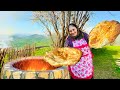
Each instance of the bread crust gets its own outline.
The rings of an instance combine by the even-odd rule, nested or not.
[[[115,40],[120,33],[120,23],[114,20],[110,21],[105,21],[101,22],[93,28],[89,34],[89,44],[91,48],[102,48],[102,47],[115,41]]]
[[[49,52],[48,51],[44,57],[44,60],[50,64],[51,65],[55,67],[65,66],[72,65],[76,64],[80,59],[82,55],[82,51],[79,50],[79,49],[68,47],[65,47],[61,48],[57,48]]]

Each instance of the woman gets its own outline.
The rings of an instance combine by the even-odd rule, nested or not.
[[[73,47],[78,49],[82,51],[82,56],[79,62],[74,65],[68,66],[68,69],[70,73],[72,79],[92,79],[93,77],[93,66],[92,57],[92,53],[89,47],[88,42],[88,35],[85,33],[79,30],[77,26],[75,24],[71,23],[68,28],[69,28],[69,35],[66,39],[65,46],[69,47]]]

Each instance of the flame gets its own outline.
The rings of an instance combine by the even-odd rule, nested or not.
[[[41,59],[30,59],[28,60],[23,60],[18,62],[14,64],[13,63],[13,67],[23,70],[32,71],[39,71],[52,70],[56,68],[52,66],[48,63]]]

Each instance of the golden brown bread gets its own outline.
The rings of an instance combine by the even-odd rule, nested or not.
[[[82,55],[82,52],[78,49],[68,47],[64,47],[62,48],[57,48],[45,54],[47,55],[44,56],[44,60],[50,64],[51,65],[55,67],[65,66],[70,65],[76,64],[80,59]]]
[[[114,20],[110,21],[105,21],[101,22],[92,29],[89,35],[89,44],[91,48],[101,48],[106,45],[111,43],[114,42],[114,41],[120,33],[120,23]]]

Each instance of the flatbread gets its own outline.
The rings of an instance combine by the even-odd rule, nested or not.
[[[67,47],[62,47],[64,48],[57,48],[49,52],[48,51],[44,57],[44,60],[50,64],[51,65],[55,67],[65,66],[72,65],[76,64],[80,59],[82,55],[82,53],[79,49]]]
[[[89,35],[89,46],[92,48],[101,48],[106,45],[108,45],[112,43],[113,43],[120,33],[120,23],[117,21],[114,20],[110,21],[105,21],[101,22],[94,27],[91,31]]]

